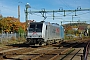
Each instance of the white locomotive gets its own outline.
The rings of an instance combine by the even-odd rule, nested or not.
[[[31,45],[38,45],[49,44],[53,43],[58,42],[64,39],[64,30],[63,26],[58,25],[60,24],[47,22],[41,21],[43,22],[31,22],[29,27],[27,29],[27,34],[26,38],[27,42]]]

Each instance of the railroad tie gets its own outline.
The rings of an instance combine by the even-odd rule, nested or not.
[[[58,54],[56,55],[50,59],[48,60],[55,60],[55,58],[56,58],[61,54]]]
[[[65,52],[69,51],[72,47],[69,48],[61,52],[61,54],[67,54]]]
[[[38,58],[43,56],[45,54],[40,54],[39,56],[35,56],[37,57],[30,59],[32,60],[36,60]]]

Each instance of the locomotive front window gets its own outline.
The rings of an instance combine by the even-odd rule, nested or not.
[[[30,24],[29,32],[33,32],[34,30],[35,24]]]
[[[35,23],[31,23],[30,25],[29,32],[42,32],[42,25],[44,24]]]

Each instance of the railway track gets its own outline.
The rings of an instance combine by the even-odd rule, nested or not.
[[[76,49],[72,51],[71,51],[65,55],[61,58],[59,59],[62,60],[73,60],[74,58],[78,53],[81,49]]]
[[[76,43],[72,43],[68,44],[70,43],[63,43],[54,45],[56,44],[53,45],[55,46],[48,45],[50,46],[38,47],[33,48],[29,46],[27,47],[24,46],[23,48],[22,46],[20,47],[21,46],[15,47],[17,46],[13,47],[14,46],[7,48],[9,47],[2,49],[1,47],[0,50],[0,59],[3,60],[11,60],[9,59],[14,60],[72,60],[76,58],[73,58],[79,56],[80,59],[80,55],[79,52],[83,49],[79,48],[74,48],[75,46],[79,46],[80,44],[79,45],[76,41]]]
[[[44,48],[33,50],[30,52],[31,51],[23,53],[17,53],[19,52],[12,54],[12,52],[10,52],[6,53],[8,54],[4,53],[5,55],[2,57],[5,59],[15,59],[28,60],[26,59],[35,60],[39,60],[43,59],[44,60],[49,60],[47,59],[53,60],[58,57],[60,56],[58,55],[65,54],[71,50],[73,50],[73,48],[67,48],[69,49],[64,48],[60,49],[52,47],[50,48],[51,47],[45,48]],[[25,49],[25,51],[26,51],[26,50]]]

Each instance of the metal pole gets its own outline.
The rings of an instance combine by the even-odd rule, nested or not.
[[[18,18],[20,22],[20,5],[18,5]]]
[[[28,21],[28,15],[29,11],[28,13],[28,8],[31,8],[28,2],[25,6],[26,7],[25,14],[26,26],[26,34],[27,36],[27,32],[28,22],[27,19]]]
[[[26,17],[25,16],[26,23],[26,27],[27,29],[27,25],[28,15],[28,10],[27,12],[28,8],[26,6],[26,13],[25,11]]]
[[[73,21],[73,14],[72,16],[72,23]]]

